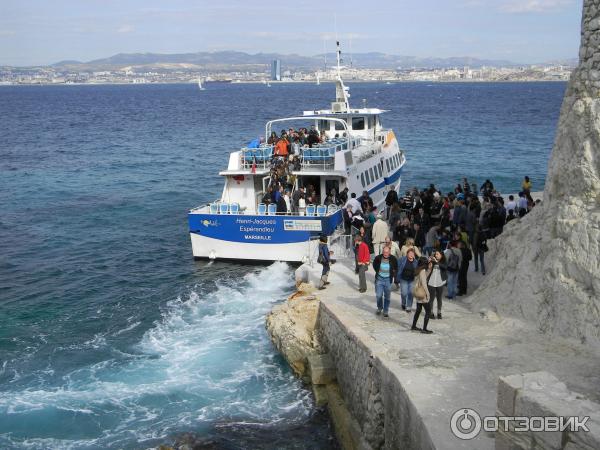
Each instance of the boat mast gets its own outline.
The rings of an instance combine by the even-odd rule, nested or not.
[[[350,110],[349,99],[350,96],[349,91],[349,87],[345,86],[341,77],[341,68],[342,70],[341,61],[342,63],[341,55],[340,42],[336,40],[337,52],[337,70],[336,93],[336,100],[331,109],[335,112],[346,112]]]

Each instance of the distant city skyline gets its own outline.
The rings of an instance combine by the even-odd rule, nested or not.
[[[245,2],[240,0],[224,0],[220,3],[201,1],[172,0],[168,2],[155,0],[90,0],[86,1],[58,0],[52,2],[3,0],[0,6],[0,65],[26,66],[51,64],[64,60],[88,61],[121,53],[179,53],[230,50],[252,53],[272,53],[310,55],[334,51],[336,27],[345,53],[375,52],[422,57],[442,57],[467,56],[485,59],[499,59],[525,64],[575,58],[578,54],[582,0],[434,0],[419,3],[406,0],[381,0],[376,6],[353,0],[333,1],[324,5],[314,0]]]

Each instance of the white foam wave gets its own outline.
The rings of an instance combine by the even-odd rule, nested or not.
[[[95,440],[77,440],[81,447],[98,445],[101,439],[103,445],[124,446],[133,439],[131,430],[135,430],[135,441],[140,442],[166,435],[182,427],[199,427],[203,422],[218,420],[237,420],[253,422],[274,423],[284,420],[297,420],[309,414],[313,405],[309,394],[289,371],[274,362],[275,354],[264,330],[264,315],[275,301],[282,300],[292,285],[291,270],[285,263],[276,263],[268,267],[236,278],[235,274],[217,283],[216,289],[207,293],[201,286],[195,288],[185,297],[178,298],[168,303],[160,321],[145,333],[136,349],[143,354],[128,359],[126,364],[108,360],[75,371],[64,378],[64,385],[50,389],[29,389],[4,393],[0,398],[0,414],[15,415],[38,414],[51,410],[71,418],[75,415],[93,417],[97,423],[110,422],[117,418],[117,425],[104,429]],[[54,440],[40,439],[19,440],[22,445],[40,449],[51,442],[53,448],[69,448],[74,442],[57,435]],[[107,345],[105,334],[99,333],[82,345],[94,349]],[[140,322],[136,321],[112,335],[123,333],[139,326]],[[0,435],[0,441],[8,435]]]

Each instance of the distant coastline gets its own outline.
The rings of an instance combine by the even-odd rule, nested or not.
[[[359,83],[378,83],[403,84],[407,83],[430,84],[481,84],[485,83],[490,84],[534,83],[565,83],[569,80],[559,79],[538,79],[534,80],[522,79],[500,80],[478,80],[474,79],[464,80],[385,80],[350,80],[348,84]],[[0,87],[31,86],[115,86],[138,85],[194,85],[198,81],[167,81],[165,82],[93,82],[67,82],[63,83],[49,82],[22,83],[0,82]],[[271,85],[302,84],[315,84],[315,80],[287,80],[283,81],[268,81]],[[222,81],[214,83],[221,85],[227,84],[236,85],[242,84],[247,85],[260,85],[265,84],[261,81],[241,80],[239,81]],[[333,84],[333,81],[325,80],[320,84]],[[208,81],[204,86],[210,86],[213,82]]]

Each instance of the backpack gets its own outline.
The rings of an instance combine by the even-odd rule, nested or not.
[[[447,270],[451,272],[455,272],[458,271],[459,267],[459,257],[451,248],[450,253],[448,259]]]
[[[325,260],[323,253],[324,253],[323,250],[324,250],[322,245],[319,245],[319,253],[317,259],[317,263],[322,264],[326,261]]]

